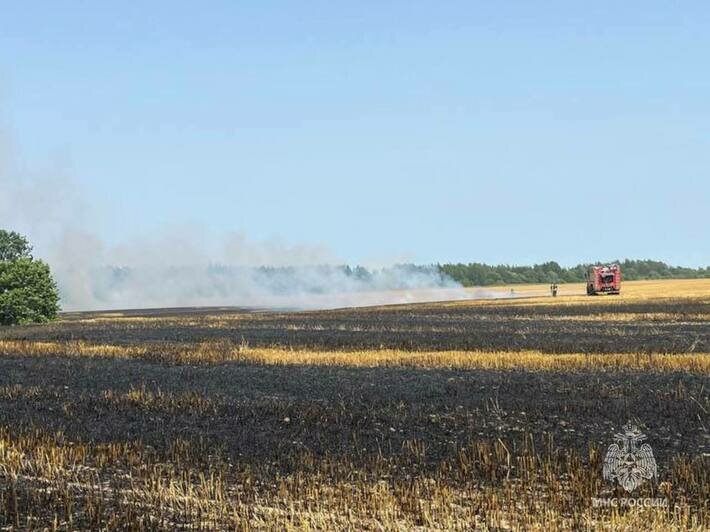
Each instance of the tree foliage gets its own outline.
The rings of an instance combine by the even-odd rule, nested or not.
[[[30,254],[31,248],[25,238],[14,232],[0,230],[0,325],[22,324],[36,322],[45,322],[55,318],[59,308],[59,298],[56,285],[51,275],[49,266],[42,261],[33,259]]]
[[[18,233],[13,231],[0,230],[0,261],[14,261],[23,258],[31,258],[31,251],[32,249],[27,239]]]

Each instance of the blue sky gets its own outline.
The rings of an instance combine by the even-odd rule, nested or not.
[[[472,261],[515,264],[554,260],[566,264],[611,258],[656,258],[684,265],[710,265],[710,67],[710,5],[705,2],[486,2],[132,2],[28,2],[5,4],[0,27],[0,119],[13,138],[20,162],[72,175],[90,204],[90,226],[109,242],[120,242],[189,224],[215,240],[228,231],[242,231],[253,239],[278,237],[290,242],[325,246],[350,263],[406,259],[419,262]]]

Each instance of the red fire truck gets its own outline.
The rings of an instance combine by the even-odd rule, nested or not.
[[[620,293],[621,279],[621,271],[620,266],[616,264],[602,266],[594,266],[590,267],[586,275],[587,283],[587,295],[610,294],[616,295]]]

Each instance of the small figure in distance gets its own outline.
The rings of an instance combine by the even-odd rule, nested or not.
[[[550,287],[552,297],[557,297],[558,285],[555,283],[553,283]]]

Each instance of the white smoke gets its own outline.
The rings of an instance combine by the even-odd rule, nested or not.
[[[137,268],[98,267],[92,270],[75,269],[70,277],[65,270],[58,270],[58,276],[64,288],[70,286],[65,282],[71,277],[73,289],[64,292],[70,297],[81,296],[81,299],[67,300],[67,308],[91,309],[172,307],[181,306],[241,306],[253,308],[279,308],[302,309],[330,308],[452,299],[470,297],[467,292],[433,272],[409,272],[396,268],[376,271],[366,279],[355,279],[339,267],[311,266],[271,270],[215,265],[176,266],[144,266]]]
[[[326,247],[314,245],[290,244],[279,239],[256,241],[237,231],[224,235],[216,246],[208,246],[204,235],[193,227],[174,227],[147,238],[138,238],[115,245],[108,245],[97,232],[87,229],[91,217],[89,203],[76,183],[55,169],[32,173],[13,160],[10,143],[0,140],[0,228],[16,230],[26,235],[35,247],[35,256],[48,261],[58,282],[63,310],[86,310],[188,306],[236,306],[266,308],[324,308],[469,298],[471,294],[433,268],[390,267],[367,272],[352,272],[337,265],[342,262]]]

